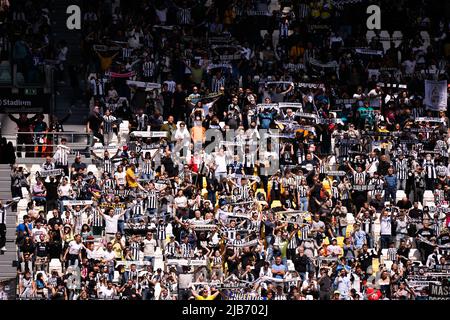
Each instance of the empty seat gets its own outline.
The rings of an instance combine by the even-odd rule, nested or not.
[[[54,270],[58,272],[60,275],[62,272],[62,265],[60,260],[55,258],[53,259],[51,259],[49,265],[49,271],[52,272]]]
[[[396,195],[396,203],[402,199],[404,197],[406,197],[406,194],[404,190],[397,190]]]

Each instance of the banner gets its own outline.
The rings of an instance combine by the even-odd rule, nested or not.
[[[325,174],[331,176],[345,176],[346,174],[346,172],[344,171],[326,171]]]
[[[430,283],[429,288],[430,296],[429,300],[450,300],[450,287],[449,285],[445,285],[433,283]]]
[[[296,87],[301,88],[311,88],[315,89],[319,88],[321,89],[325,88],[325,85],[321,83],[298,83],[297,82]]]
[[[248,247],[257,246],[259,244],[258,239],[255,239],[250,241],[238,244],[236,244],[230,243],[226,245],[229,247],[234,247],[239,248]]]
[[[109,72],[105,73],[105,76],[108,76],[112,78],[129,78],[135,76],[135,72],[133,71],[129,71],[131,72],[123,73]]]
[[[157,83],[146,82],[140,81],[127,80],[126,82],[128,86],[131,86],[139,88],[143,88],[151,90],[155,89],[159,89],[161,88],[161,84]]]
[[[447,107],[447,80],[437,81],[425,80],[425,95],[424,104],[429,110],[438,111],[446,111]]]
[[[381,50],[375,50],[364,48],[355,48],[355,52],[359,54],[368,55],[377,55],[381,56],[383,55],[383,51]]]
[[[167,260],[166,264],[169,265],[188,266],[205,266],[207,265],[207,261],[205,260],[197,260],[179,259],[167,259]]]
[[[415,122],[430,122],[441,123],[445,123],[445,120],[441,118],[433,117],[417,117],[413,120],[415,120]]]
[[[168,133],[167,131],[134,131],[130,134],[133,137],[154,138],[166,138]]]
[[[191,224],[192,229],[194,229],[196,231],[211,231],[216,230],[217,226],[218,225],[208,224]]]
[[[82,205],[86,205],[91,204],[94,202],[91,200],[63,200],[62,202],[64,206],[70,205],[71,206]]]
[[[231,64],[227,63],[221,63],[219,64],[210,64],[208,65],[207,70],[208,72],[213,69],[225,68],[232,69],[232,68]]]
[[[49,170],[37,171],[36,174],[40,177],[52,177],[60,175],[63,175],[64,171],[61,169],[52,169],[54,170]]]
[[[384,83],[380,82],[376,84],[383,88],[394,88],[403,89],[407,89],[407,85],[406,84],[390,83]]]

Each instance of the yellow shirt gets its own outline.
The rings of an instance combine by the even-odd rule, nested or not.
[[[202,296],[198,296],[197,295],[196,300],[213,300],[216,298],[211,295],[209,296],[206,297],[206,298]]]
[[[128,168],[126,171],[126,179],[128,186],[132,188],[136,188],[138,185],[135,175],[134,170],[132,168]]]

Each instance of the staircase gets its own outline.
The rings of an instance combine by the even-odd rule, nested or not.
[[[77,73],[81,90],[75,92],[71,85],[69,75],[69,70],[70,66],[78,66],[82,64],[81,47],[81,30],[69,30],[66,25],[66,21],[69,15],[66,12],[68,6],[73,5],[78,5],[81,9],[81,14],[83,17],[83,9],[81,5],[82,0],[59,0],[54,2],[51,15],[53,36],[56,44],[62,40],[66,41],[68,47],[67,62],[67,69],[64,76],[64,84],[57,82],[55,100],[55,114],[60,118],[64,117],[68,112],[70,107],[72,110],[72,114],[65,124],[84,125],[86,122],[89,109],[83,95],[83,89],[82,84],[84,80],[84,73],[80,72]],[[57,77],[57,72],[54,76]]]
[[[6,211],[6,226],[7,230],[6,237],[6,247],[7,251],[3,254],[0,254],[0,281],[13,278],[16,278],[16,269],[13,265],[13,261],[17,261],[17,251],[15,243],[15,238],[16,222],[17,212],[12,212],[9,207]],[[6,164],[0,164],[0,198],[2,201],[4,203],[12,198],[11,193],[11,177],[10,179],[11,170],[10,165]]]

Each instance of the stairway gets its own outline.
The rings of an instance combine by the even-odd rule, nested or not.
[[[0,254],[0,280],[4,280],[14,278],[16,278],[16,268],[12,266],[13,262],[17,260],[17,251],[15,243],[15,238],[16,222],[17,212],[12,212],[9,207],[6,211],[6,225],[7,229],[6,238],[6,247],[7,251],[3,254]],[[11,180],[10,176],[11,170],[10,165],[6,164],[0,164],[0,198],[2,201],[4,203],[12,198],[11,193]]]
[[[83,17],[83,9],[81,5],[82,0],[59,0],[54,2],[54,6],[52,9],[52,32],[56,43],[62,40],[66,41],[68,47],[67,62],[67,69],[64,76],[64,84],[57,82],[55,98],[55,114],[60,118],[64,117],[68,112],[70,107],[72,110],[72,114],[65,124],[82,125],[86,123],[87,117],[89,110],[82,91],[75,92],[71,86],[68,71],[70,66],[78,66],[82,63],[81,48],[81,41],[82,37],[81,30],[69,30],[66,25],[66,21],[68,16],[66,12],[68,6],[73,5],[79,5],[81,9],[81,14]],[[84,81],[84,74],[79,72],[78,79]],[[81,82],[79,87],[83,90]],[[57,77],[56,72],[54,77]]]

